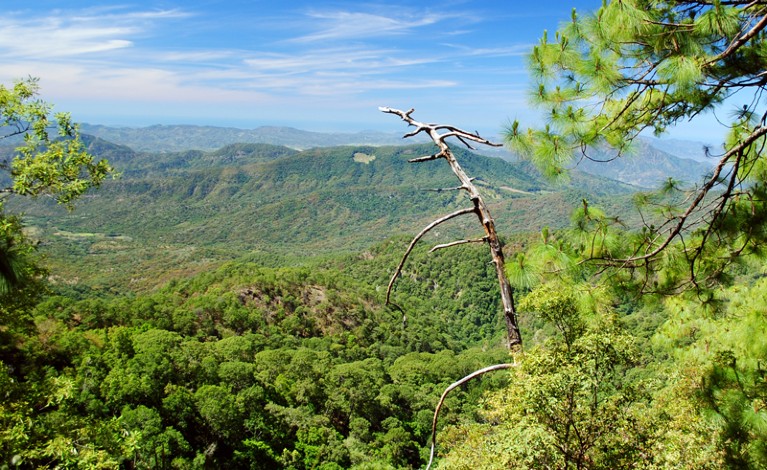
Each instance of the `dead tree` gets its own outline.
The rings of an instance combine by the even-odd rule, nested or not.
[[[412,164],[439,159],[445,159],[461,184],[453,189],[466,191],[473,206],[462,209],[437,219],[423,229],[411,242],[389,283],[386,295],[386,303],[390,304],[390,297],[394,284],[416,243],[427,233],[439,224],[460,216],[473,213],[477,216],[486,234],[482,238],[461,240],[433,247],[431,251],[465,243],[484,242],[489,246],[499,283],[507,335],[507,347],[510,349],[516,346],[521,346],[522,341],[517,321],[512,290],[504,269],[505,265],[501,242],[496,232],[494,220],[490,214],[488,208],[474,184],[459,164],[447,143],[447,139],[454,137],[468,148],[474,150],[469,141],[486,145],[498,147],[502,144],[497,144],[480,137],[478,133],[471,133],[449,125],[429,124],[416,121],[411,116],[415,109],[404,111],[381,106],[379,110],[385,113],[394,114],[416,129],[406,134],[403,138],[411,137],[423,132],[427,133],[439,149],[438,153],[409,160]]]

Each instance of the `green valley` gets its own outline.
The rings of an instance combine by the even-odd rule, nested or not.
[[[686,313],[700,303],[693,297],[637,296],[639,278],[576,262],[578,250],[621,247],[602,211],[623,214],[618,224],[627,229],[643,224],[633,206],[640,199],[666,205],[678,196],[654,196],[626,184],[576,171],[559,183],[548,182],[528,163],[481,156],[456,147],[454,151],[490,205],[506,243],[507,273],[515,288],[526,352],[522,356],[505,351],[498,286],[484,246],[469,245],[428,253],[429,247],[477,234],[470,218],[441,226],[416,247],[394,289],[393,301],[405,311],[384,305],[386,286],[412,235],[433,219],[467,205],[452,176],[439,162],[411,164],[406,160],[434,152],[432,145],[323,147],[300,151],[272,144],[230,144],[215,151],[143,152],[84,135],[88,150],[111,161],[120,176],[83,196],[72,213],[44,199],[10,198],[8,208],[24,212],[25,232],[35,241],[49,274],[4,301],[1,359],[4,363],[3,458],[21,465],[117,468],[420,468],[428,459],[432,412],[443,389],[459,378],[494,362],[523,361],[518,369],[477,379],[450,395],[440,416],[438,466],[488,468],[490,457],[526,455],[538,463],[556,458],[562,442],[619,469],[631,460],[646,469],[663,463],[704,468],[697,454],[670,455],[665,446],[720,449],[713,426],[694,407],[741,406],[759,386],[752,365],[735,366],[699,352],[698,328],[710,329],[734,315],[753,315],[750,304],[716,307],[719,316],[708,320]],[[756,264],[732,270],[746,290],[720,291],[722,300],[762,294]],[[693,375],[711,386],[672,381],[680,364],[697,364]],[[570,442],[562,422],[588,435],[594,444]],[[617,440],[606,437],[595,420],[609,415]],[[760,428],[744,424],[741,446],[759,437]],[[734,385],[730,373],[746,374],[744,389]],[[524,442],[542,438],[534,453]],[[722,343],[738,347],[737,337],[726,336]],[[742,328],[762,328],[758,318]],[[673,410],[668,395],[684,405]],[[715,411],[728,419],[734,411]]]
[[[261,144],[231,145],[213,152],[143,153],[92,138],[88,147],[97,155],[109,159],[121,176],[84,198],[72,214],[42,200],[10,201],[11,207],[24,212],[28,229],[44,241],[43,252],[48,252],[58,274],[107,287],[131,285],[138,287],[156,286],[165,277],[164,270],[197,272],[221,261],[259,253],[293,262],[326,255],[358,252],[398,234],[416,232],[432,217],[450,212],[466,203],[465,195],[452,189],[456,184],[450,171],[437,163],[412,165],[407,160],[433,151],[428,144],[400,147],[326,147],[297,152],[284,147]],[[586,174],[575,174],[569,183],[556,186],[543,180],[529,164],[508,162],[457,150],[468,173],[475,175],[505,235],[535,233],[545,226],[562,227],[569,223],[569,214],[584,198],[616,202],[613,196],[622,194],[626,205],[632,187]],[[434,234],[434,242],[448,242],[471,229],[458,221]],[[360,162],[359,154],[369,155]],[[66,270],[76,266],[78,273]]]
[[[606,1],[593,13],[574,11],[553,35],[546,32],[526,57],[532,80],[528,96],[542,121],[508,121],[501,149],[481,136],[453,125],[427,123],[415,110],[377,109],[406,128],[408,142],[385,132],[321,133],[268,125],[253,130],[180,124],[132,128],[82,125],[65,113],[57,113],[40,96],[35,77],[0,86],[0,469],[286,469],[286,470],[408,470],[417,469],[718,470],[767,468],[767,1]],[[510,16],[536,19],[522,1],[491,22],[478,13],[390,14],[379,6],[349,2],[346,9],[310,11],[291,4],[291,35],[279,34],[284,15],[269,16],[257,44],[265,50],[208,45],[195,29],[229,6],[134,11],[131,6],[100,5],[77,19],[62,8],[40,22],[62,43],[24,50],[64,77],[89,77],[127,93],[126,82],[148,93],[119,112],[143,113],[148,99],[178,111],[181,98],[217,90],[183,106],[205,105],[222,123],[236,103],[277,121],[310,100],[328,128],[342,129],[339,119],[365,121],[354,113],[353,99],[370,101],[397,88],[427,100],[436,90],[459,114],[481,97],[463,84],[469,75],[486,77],[493,85],[479,92],[506,106],[519,91],[504,61],[518,57],[517,45],[502,44],[499,30],[482,30],[483,43],[459,42],[479,35],[473,29],[504,24]],[[724,136],[714,145],[651,138],[691,123]],[[162,51],[145,46],[161,23],[179,34]],[[152,51],[148,64],[129,71],[98,66]],[[419,32],[432,32],[427,49],[404,56]],[[452,74],[421,75],[428,68],[448,66]],[[25,13],[12,10],[8,24]]]

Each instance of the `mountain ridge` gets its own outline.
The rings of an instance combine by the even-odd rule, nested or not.
[[[392,145],[403,144],[402,134],[373,131],[362,131],[354,133],[329,133],[308,131],[286,126],[262,126],[252,129],[244,129],[229,127],[186,125],[155,125],[144,127],[114,127],[90,124],[80,124],[81,132],[105,139],[114,143],[128,146],[138,151],[169,152],[188,150],[198,150],[209,151],[218,149],[229,144],[244,143],[260,143],[280,145],[300,150],[316,147],[325,147],[343,145]]]
[[[182,125],[156,125],[145,127],[112,127],[100,125],[83,124],[80,129],[83,133],[131,148],[138,152],[173,153],[194,151],[209,152],[231,145],[265,144],[281,146],[296,150],[305,150],[317,147],[333,147],[345,145],[364,145],[381,146],[428,142],[424,136],[416,136],[414,140],[402,141],[402,133],[389,133],[374,131],[364,131],[353,133],[329,133],[308,131],[286,126],[263,126],[253,129],[243,129],[228,127]],[[640,136],[635,143],[633,152],[615,159],[608,149],[592,149],[594,162],[576,155],[575,165],[585,172],[646,188],[656,187],[670,177],[694,185],[709,172],[713,164],[711,159],[704,156],[704,144],[677,140],[664,140]],[[518,156],[504,148],[477,148],[476,153],[512,161],[519,160]]]
[[[76,211],[68,214],[49,202],[17,200],[14,208],[25,212],[30,229],[37,231],[59,272],[66,272],[68,264],[90,263],[90,271],[102,266],[126,266],[125,277],[111,276],[109,282],[146,284],[156,281],[162,266],[198,266],[260,251],[299,259],[332,254],[358,252],[396,235],[417,233],[428,221],[467,206],[464,192],[447,189],[457,186],[454,174],[439,161],[410,164],[409,159],[434,152],[431,143],[405,146],[347,146],[315,148],[301,152],[282,147],[263,144],[232,145],[211,152],[193,151],[174,153],[131,152],[128,148],[94,139],[88,145],[112,161],[121,178],[105,182],[100,189],[81,200]],[[584,198],[609,202],[624,201],[637,188],[575,171],[567,185],[557,186],[544,180],[527,162],[509,162],[456,148],[455,152],[466,172],[475,179],[503,234],[534,233],[546,226],[561,227],[568,225],[571,210]],[[478,233],[475,220],[460,218],[430,233],[425,242],[448,242]],[[106,278],[97,273],[80,276],[85,279]]]

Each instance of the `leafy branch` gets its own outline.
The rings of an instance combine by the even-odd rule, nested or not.
[[[667,286],[672,293],[692,284],[696,288],[717,283],[726,266],[742,253],[757,251],[767,235],[758,230],[766,207],[761,193],[767,182],[763,152],[767,139],[767,118],[763,98],[767,90],[767,61],[762,53],[767,42],[767,1],[698,1],[656,2],[649,0],[606,1],[596,12],[580,16],[573,10],[572,21],[561,28],[551,42],[546,34],[530,54],[531,71],[536,77],[534,101],[548,116],[544,128],[523,130],[516,121],[506,130],[505,143],[537,165],[546,176],[559,176],[579,153],[584,159],[591,148],[614,148],[616,157],[623,155],[640,133],[650,130],[659,135],[675,125],[695,119],[737,98],[743,104],[736,108],[729,123],[721,122],[728,132],[711,174],[689,193],[689,199],[664,204],[658,217],[645,222],[638,236],[629,235],[618,251],[602,251],[598,257],[583,255],[607,267],[619,267],[644,273],[647,281],[669,265],[671,258],[683,261],[676,266],[688,272]],[[673,193],[667,189],[659,194],[667,196]]]

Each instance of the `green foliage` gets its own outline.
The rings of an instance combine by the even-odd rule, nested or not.
[[[739,281],[735,286],[710,291],[712,297],[693,295],[664,296],[636,295],[647,288],[623,270],[606,271],[596,264],[574,262],[598,245],[619,251],[620,243],[611,242],[613,229],[600,210],[584,203],[573,215],[573,228],[566,231],[543,231],[539,241],[510,261],[510,272],[527,283],[518,285],[518,310],[529,339],[525,353],[520,356],[505,389],[488,395],[480,417],[446,428],[439,434],[443,449],[437,464],[442,468],[670,468],[762,468],[765,464],[765,398],[763,365],[767,359],[763,332],[767,326],[764,310],[763,254],[753,263],[721,273]],[[675,261],[669,257],[667,270],[659,274],[669,275]],[[650,204],[659,201],[652,196],[646,199]]]
[[[148,468],[418,468],[424,461],[433,408],[444,386],[485,363],[501,361],[507,354],[500,345],[501,328],[494,302],[473,304],[487,297],[494,283],[477,246],[439,254],[432,272],[425,269],[432,257],[421,250],[412,258],[420,264],[420,280],[403,283],[398,295],[427,295],[408,312],[409,322],[403,327],[401,313],[384,309],[371,282],[382,282],[387,264],[400,253],[400,242],[372,248],[376,256],[338,258],[313,268],[266,268],[246,262],[230,263],[207,273],[177,281],[149,294],[108,298],[48,297],[24,308],[33,326],[15,331],[21,357],[2,359],[3,397],[0,419],[4,429],[0,457],[4,463],[47,468],[85,466]],[[456,423],[462,414],[471,412],[483,391],[500,386],[496,379],[470,385],[449,401],[445,422]],[[442,315],[443,322],[434,322],[431,311],[454,303],[433,285],[443,284],[471,301]],[[442,270],[443,266],[457,266],[465,256],[467,272],[483,267],[463,281],[460,270]],[[491,325],[478,329],[474,322]],[[348,267],[344,273],[336,265]]]
[[[31,160],[21,165],[29,194],[60,193],[65,204],[102,182],[106,167],[62,157],[68,152],[100,152],[124,167],[125,179],[106,183],[79,218],[53,218],[44,203],[33,215],[38,236],[55,233],[64,248],[51,252],[94,287],[45,279],[36,267],[18,219],[7,217],[0,241],[6,287],[0,297],[0,466],[38,468],[419,468],[426,462],[434,404],[448,384],[490,363],[507,362],[495,275],[482,246],[464,245],[431,253],[422,245],[412,253],[392,296],[405,312],[381,305],[390,274],[410,239],[389,236],[421,227],[424,213],[448,212],[465,203],[449,190],[424,199],[421,192],[453,185],[450,175],[404,161],[430,152],[430,147],[341,147],[300,152],[263,144],[234,145],[215,152],[140,153],[96,139],[79,140],[73,135],[31,148],[48,155],[53,179]],[[605,264],[654,249],[695,195],[671,179],[659,193],[636,194],[640,215],[618,219],[607,214],[624,206],[625,187],[574,173],[568,186],[556,188],[530,173],[527,167],[464,153],[460,156],[492,202],[495,216],[519,221],[523,227],[505,226],[509,275],[515,287],[524,336],[531,339],[509,374],[489,375],[453,391],[442,408],[438,465],[444,468],[764,468],[767,464],[767,391],[765,387],[767,283],[763,280],[765,174],[754,110],[739,110],[727,144],[731,149],[753,138],[727,167],[743,184],[730,194],[705,193],[700,207],[724,207],[710,227],[681,226],[684,245],[670,244],[652,263],[626,263],[632,270],[607,270]],[[547,129],[525,133],[514,124],[509,137],[551,176],[562,176],[573,149],[609,144],[625,150],[632,133],[647,125],[660,129],[722,100],[727,90],[707,95],[702,83],[716,77],[761,73],[760,34],[734,55],[711,63],[701,59],[729,43],[701,40],[708,35],[732,37],[743,30],[745,5],[633,1],[609,2],[595,15],[579,18],[532,51],[531,68],[541,80],[534,97],[552,109]],[[649,54],[653,85],[626,88],[626,76]],[[692,296],[637,295],[680,291],[691,271],[707,275]],[[452,240],[453,226],[434,238]],[[351,255],[314,257],[341,250]],[[662,85],[664,95],[647,91]],[[68,165],[82,166],[76,177]]]
[[[153,288],[177,276],[191,276],[248,253],[265,266],[279,266],[304,263],[307,257],[358,252],[401,233],[417,233],[433,214],[446,214],[469,203],[460,191],[432,191],[456,186],[448,169],[429,164],[411,165],[406,160],[433,152],[431,146],[383,147],[355,146],[314,149],[301,152],[262,144],[235,145],[212,152],[143,153],[91,139],[87,147],[110,159],[122,175],[118,181],[106,181],[96,196],[81,201],[76,214],[61,214],[55,206],[15,200],[13,208],[25,211],[27,224],[34,228],[36,236],[51,241],[42,247],[57,275],[80,279],[80,283],[99,289]],[[511,163],[454,149],[468,171],[482,177],[477,182],[493,209],[500,230],[509,234],[526,233],[544,226],[563,227],[573,206],[583,197],[626,203],[632,189],[614,182],[582,174],[573,175],[572,186],[557,188],[543,181],[527,163]],[[435,244],[467,236],[466,227],[473,229],[469,219],[446,224],[433,234]],[[377,156],[367,164],[353,161],[357,153]],[[108,273],[102,269],[105,264],[114,267]]]
[[[2,356],[1,457],[4,463],[35,467],[234,468],[417,468],[425,464],[434,404],[448,384],[488,364],[510,361],[501,340],[497,284],[483,247],[469,244],[427,254],[428,246],[416,247],[394,292],[395,302],[408,307],[405,312],[385,309],[380,302],[390,274],[410,239],[400,236],[357,253],[294,267],[268,267],[243,260],[178,279],[148,293],[107,297],[83,290],[71,296],[31,297],[13,307],[17,323],[7,328],[14,345]],[[447,400],[440,419],[438,464],[444,467],[520,468],[758,468],[764,463],[763,341],[755,340],[766,327],[761,310],[766,285],[756,276],[762,266],[726,273],[741,280],[744,287],[718,292],[718,302],[701,303],[694,297],[637,297],[630,276],[602,275],[597,266],[576,262],[585,250],[620,250],[611,222],[600,209],[581,200],[570,230],[543,229],[539,236],[507,239],[520,255],[528,283],[517,287],[519,314],[529,342],[510,375],[494,374],[456,390]]]
[[[33,248],[24,235],[19,217],[6,215],[0,218],[0,295],[5,296],[9,294],[14,290],[29,282],[34,277],[36,269],[32,260]],[[2,206],[0,202],[0,211]]]
[[[71,208],[74,201],[92,187],[98,187],[112,169],[105,160],[98,161],[86,151],[79,135],[77,127],[66,113],[59,113],[51,117],[51,106],[38,98],[39,86],[34,78],[16,81],[12,87],[0,86],[0,139],[23,139],[10,156],[0,161],[0,210],[0,295],[7,295],[27,282],[39,273],[31,258],[32,246],[22,232],[20,218],[6,212],[6,201],[10,195],[31,196],[49,195],[58,203]],[[58,137],[50,136],[54,128]]]
[[[720,276],[741,255],[758,251],[763,244],[762,221],[765,212],[760,201],[765,176],[762,172],[765,133],[762,71],[766,68],[764,6],[761,2],[659,2],[654,0],[605,1],[595,13],[576,14],[557,31],[553,42],[545,36],[528,57],[533,78],[534,102],[546,113],[547,121],[543,128],[523,130],[516,121],[506,130],[506,143],[534,162],[546,176],[561,177],[574,157],[604,159],[604,148],[612,147],[615,159],[630,151],[639,133],[650,130],[659,135],[676,125],[721,108],[726,103],[740,103],[727,122],[721,112],[718,119],[730,130],[720,149],[707,149],[707,153],[719,159],[716,169],[688,192],[675,188],[676,195],[665,194],[660,215],[643,221],[642,236],[620,233],[612,236],[626,239],[626,250],[600,250],[586,254],[607,264],[632,268],[649,290],[673,292],[691,287],[704,291],[727,281]],[[594,236],[608,242],[602,233]]]
[[[759,468],[765,465],[765,443],[767,439],[764,423],[767,418],[763,364],[767,357],[767,350],[762,333],[767,325],[762,306],[767,292],[764,280],[760,279],[749,286],[737,286],[722,294],[730,301],[704,315],[693,305],[678,301],[669,302],[671,313],[669,320],[663,325],[655,339],[657,349],[674,355],[685,368],[691,380],[684,392],[693,397],[693,402],[702,409],[724,464],[729,468]]]
[[[31,463],[56,461],[61,467],[86,466],[93,468],[114,468],[119,464],[107,449],[119,447],[114,420],[99,416],[94,422],[69,412],[69,403],[75,393],[75,379],[69,375],[56,373],[56,368],[69,363],[71,356],[89,349],[88,340],[71,334],[63,323],[53,318],[34,318],[33,310],[47,287],[41,279],[45,271],[37,266],[33,245],[23,232],[20,218],[5,212],[8,196],[49,196],[58,203],[71,208],[74,201],[90,188],[99,186],[112,168],[104,161],[97,161],[85,150],[76,126],[66,114],[60,113],[51,118],[51,106],[39,99],[37,82],[32,78],[16,82],[11,89],[0,85],[0,127],[3,131],[1,138],[21,143],[0,164],[0,255],[0,395],[3,401],[0,405],[0,421],[2,425],[2,460],[4,466],[37,466]],[[57,136],[50,136],[54,128]]]
[[[451,431],[447,440],[459,438],[460,444],[448,454],[442,465],[448,469],[458,463],[479,468],[506,468],[511,465],[523,468],[624,468],[643,459],[647,436],[639,421],[644,400],[641,384],[631,381],[628,376],[635,363],[636,354],[633,339],[620,328],[612,315],[594,315],[579,308],[573,286],[544,284],[527,295],[520,304],[520,312],[541,315],[543,320],[555,326],[555,333],[539,346],[525,352],[503,391],[492,393],[486,401],[482,424]],[[484,452],[474,451],[478,439],[483,441]]]
[[[16,153],[12,159],[3,163],[0,168],[9,173],[12,184],[3,191],[15,194],[36,196],[44,194],[52,196],[60,204],[70,205],[90,188],[99,186],[112,168],[104,161],[97,161],[85,149],[77,127],[66,113],[59,113],[50,119],[51,106],[37,98],[39,89],[36,79],[17,81],[11,89],[0,85],[0,125],[5,131],[3,138],[23,135],[23,144],[16,148]],[[51,126],[55,126],[58,138],[51,138]]]

